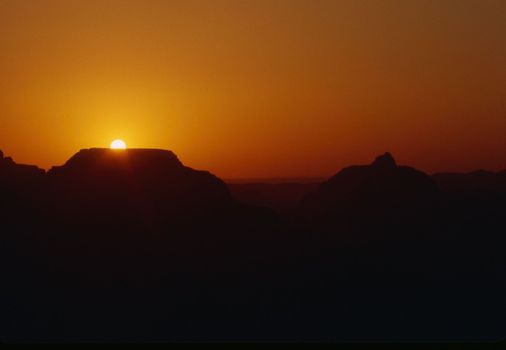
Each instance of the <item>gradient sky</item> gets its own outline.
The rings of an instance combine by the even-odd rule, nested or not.
[[[18,162],[36,164],[45,168],[61,164],[80,148],[107,147],[114,138],[124,139],[130,147],[153,147],[173,150],[185,164],[229,178],[289,176],[328,176],[346,165],[369,162],[376,154],[389,150],[402,162],[429,172],[483,168],[494,170],[506,169],[506,1],[502,0],[250,0],[0,0],[0,148]]]

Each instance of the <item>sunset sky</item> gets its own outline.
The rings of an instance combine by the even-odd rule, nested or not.
[[[0,0],[0,149],[20,163],[36,164],[45,168],[62,163],[81,148],[108,147],[112,139],[121,138],[131,147],[172,149],[187,166],[209,170],[223,178],[327,176],[348,165],[369,162],[376,155],[390,150],[401,162],[429,172],[483,168],[493,170],[506,169],[506,0],[497,0],[207,0]]]

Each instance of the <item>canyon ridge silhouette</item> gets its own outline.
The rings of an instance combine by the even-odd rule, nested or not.
[[[0,297],[0,342],[70,342],[93,341],[117,342],[224,341],[488,341],[504,339],[505,335],[506,243],[506,172],[475,171],[467,174],[451,173],[430,175],[408,166],[398,165],[390,152],[379,156],[371,164],[347,167],[326,180],[303,183],[226,183],[211,173],[186,167],[171,151],[148,149],[115,150],[94,148],[79,151],[61,166],[45,171],[34,166],[19,165],[0,151],[0,250],[3,281]]]

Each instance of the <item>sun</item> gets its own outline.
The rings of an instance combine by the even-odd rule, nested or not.
[[[127,149],[126,144],[123,140],[117,139],[113,141],[110,146],[111,149]]]

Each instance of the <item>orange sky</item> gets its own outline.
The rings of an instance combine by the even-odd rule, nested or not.
[[[81,147],[106,146],[115,138],[123,138],[130,147],[153,147],[173,150],[186,165],[211,171],[224,178],[291,176],[327,176],[349,164],[369,162],[376,154],[389,150],[402,162],[428,171],[506,168],[506,1],[502,0],[342,0],[177,0],[0,0],[0,149],[17,161],[47,167],[61,164]]]

